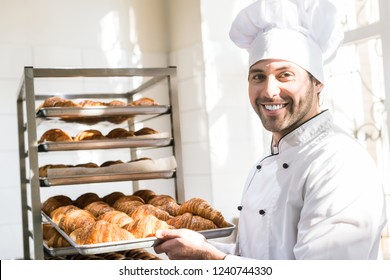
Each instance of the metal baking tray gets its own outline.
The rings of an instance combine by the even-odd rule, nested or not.
[[[172,138],[144,138],[130,137],[128,138],[109,139],[103,140],[88,140],[74,141],[52,142],[45,142],[38,145],[38,151],[42,152],[55,151],[85,150],[96,149],[109,149],[124,148],[147,147],[161,147],[170,145],[172,141]]]
[[[153,106],[107,106],[85,107],[48,107],[40,108],[36,113],[36,117],[93,117],[116,116],[129,116],[140,115],[159,114],[163,114],[168,112],[171,106],[165,105],[155,105]]]
[[[133,249],[153,247],[159,244],[160,240],[155,237],[142,238],[130,240],[121,241],[117,242],[111,242],[95,244],[85,245],[78,245],[55,223],[52,220],[47,214],[41,211],[42,216],[57,229],[58,232],[70,243],[72,247],[54,248],[50,248],[46,246],[45,248],[50,255],[54,256],[76,254],[78,253],[83,255],[96,254],[127,250]],[[235,228],[235,225],[231,224],[229,227],[214,229],[199,231],[198,232],[205,236],[206,239],[211,239],[230,236]]]
[[[141,180],[156,179],[168,179],[173,177],[175,170],[169,170],[165,171],[141,172],[114,173],[103,174],[81,175],[68,176],[51,178],[45,177],[40,177],[40,187],[47,187],[61,185],[70,185],[77,184],[96,183],[108,182],[127,181]]]

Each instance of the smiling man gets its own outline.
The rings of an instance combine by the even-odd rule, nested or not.
[[[376,259],[380,257],[380,243],[381,233],[386,223],[383,189],[374,162],[365,150],[352,138],[334,123],[330,111],[320,109],[319,96],[324,86],[323,64],[332,59],[341,43],[343,32],[338,23],[335,8],[326,0],[259,0],[240,12],[232,25],[230,37],[239,47],[247,49],[249,53],[248,93],[251,104],[266,130],[272,132],[272,142],[269,149],[254,165],[245,184],[241,202],[237,242],[231,245],[212,243],[204,239],[200,234],[186,230],[164,230],[156,233],[163,243],[154,248],[157,253],[165,252],[172,259],[234,259],[238,258],[265,259]]]

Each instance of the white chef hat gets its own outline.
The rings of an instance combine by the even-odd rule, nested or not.
[[[241,48],[247,49],[249,53],[249,65],[251,66],[260,60],[267,59],[280,59],[290,61],[300,66],[309,72],[317,79],[322,82],[324,81],[323,65],[332,60],[335,56],[338,48],[341,44],[343,39],[343,31],[334,6],[326,0],[258,0],[241,11],[233,22],[231,28],[229,35],[233,42]]]

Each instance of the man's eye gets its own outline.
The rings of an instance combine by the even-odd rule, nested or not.
[[[288,79],[286,80],[291,79],[292,79],[294,75],[292,73],[288,72],[283,72],[285,73],[281,73],[279,76],[279,78],[284,79]]]
[[[266,79],[266,76],[263,74],[254,74],[249,76],[250,80],[255,81],[262,81]]]

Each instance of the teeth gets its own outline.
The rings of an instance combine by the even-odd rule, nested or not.
[[[270,111],[272,111],[280,109],[284,107],[284,105],[280,104],[278,105],[265,105],[265,108]]]

